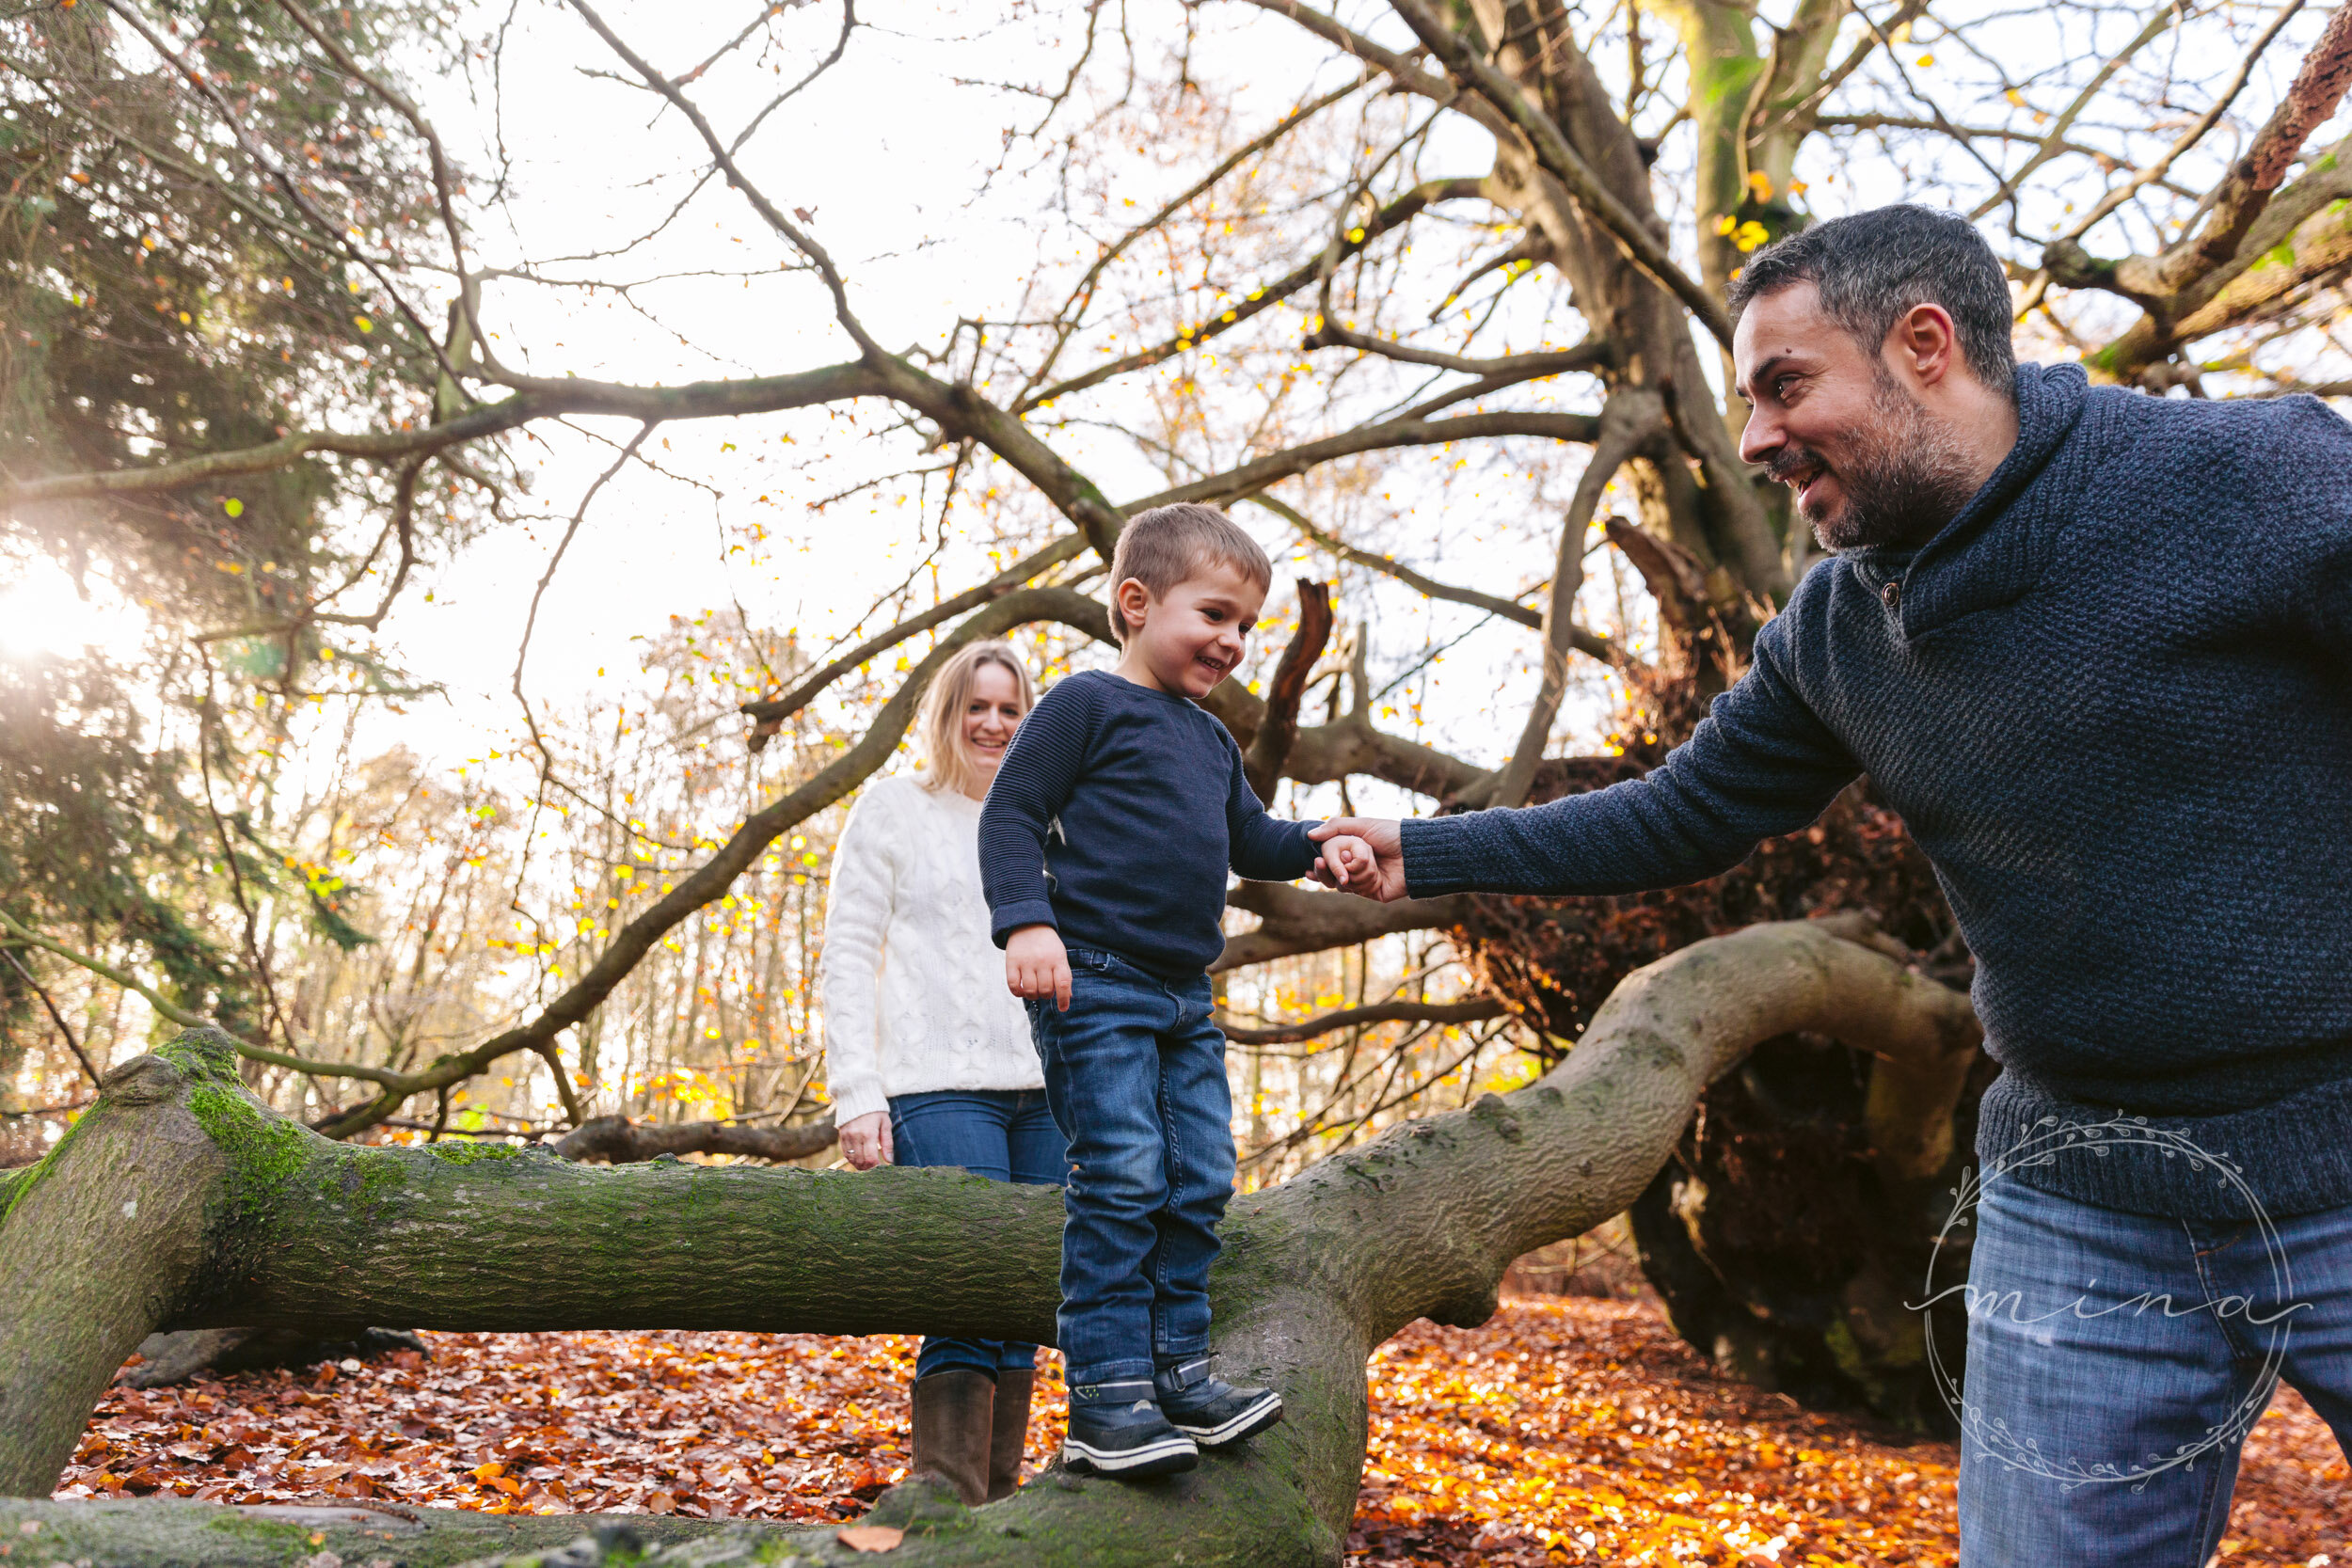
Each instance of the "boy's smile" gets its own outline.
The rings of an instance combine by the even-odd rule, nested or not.
[[[1254,627],[1264,600],[1266,590],[1235,566],[1213,561],[1157,597],[1133,578],[1120,584],[1114,597],[1114,612],[1125,614],[1131,628],[1116,673],[1135,683],[1196,700],[1202,698],[1239,666],[1248,632]]]

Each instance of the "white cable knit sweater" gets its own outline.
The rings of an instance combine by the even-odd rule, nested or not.
[[[828,1083],[838,1124],[886,1107],[890,1096],[950,1089],[1034,1089],[1044,1082],[1023,1005],[1007,988],[1003,956],[991,940],[989,911],[982,895],[977,847],[980,802],[957,793],[926,789],[913,777],[896,776],[868,784],[849,816],[834,858],[818,980],[827,1053]]]

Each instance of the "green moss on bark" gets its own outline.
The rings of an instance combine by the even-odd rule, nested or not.
[[[524,1157],[525,1150],[506,1145],[459,1141],[455,1142],[438,1142],[426,1146],[426,1151],[445,1163],[460,1166],[491,1161],[511,1160]]]
[[[35,1171],[40,1167],[36,1165],[0,1174],[0,1225],[5,1225],[7,1216],[13,1209],[21,1188],[28,1186]]]
[[[232,1182],[246,1195],[263,1197],[297,1173],[309,1158],[310,1135],[299,1124],[271,1115],[257,1105],[241,1087],[206,1081],[194,1085],[187,1099],[190,1111],[212,1142],[230,1159]]]
[[[0,1227],[5,1227],[14,1211],[47,1176],[56,1168],[61,1158],[93,1118],[104,1113],[102,1105],[74,1119],[58,1142],[42,1159],[31,1166],[11,1174],[11,1180],[0,1187]]]
[[[172,1065],[192,1083],[207,1083],[238,1086],[235,1043],[217,1029],[190,1029],[156,1049],[153,1054]]]

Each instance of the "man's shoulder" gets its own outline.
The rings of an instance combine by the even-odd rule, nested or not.
[[[2133,465],[2175,470],[2208,487],[2243,481],[2296,483],[2319,476],[2301,465],[2317,464],[2326,474],[2352,471],[2352,425],[2318,398],[2307,394],[2237,399],[2161,398],[2122,388],[2097,388],[2089,394],[2088,407],[2102,434],[2128,438]]]
[[[2268,560],[2294,551],[2296,539],[2339,534],[2352,512],[2352,425],[2319,399],[2306,395],[2223,400],[2157,398],[2120,388],[2099,388],[2092,395],[2113,405],[2114,428],[2127,436],[2115,441],[2101,470],[2096,510],[2106,514],[2104,532],[2121,531],[2169,562],[2185,551],[2233,553],[2242,545]]]

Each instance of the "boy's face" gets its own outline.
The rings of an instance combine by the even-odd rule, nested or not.
[[[1134,680],[1197,700],[1202,698],[1239,665],[1248,633],[1254,627],[1265,598],[1265,590],[1232,565],[1215,562],[1172,587],[1164,596],[1154,596],[1133,578],[1119,585],[1118,601],[1131,627],[1119,672]]]

